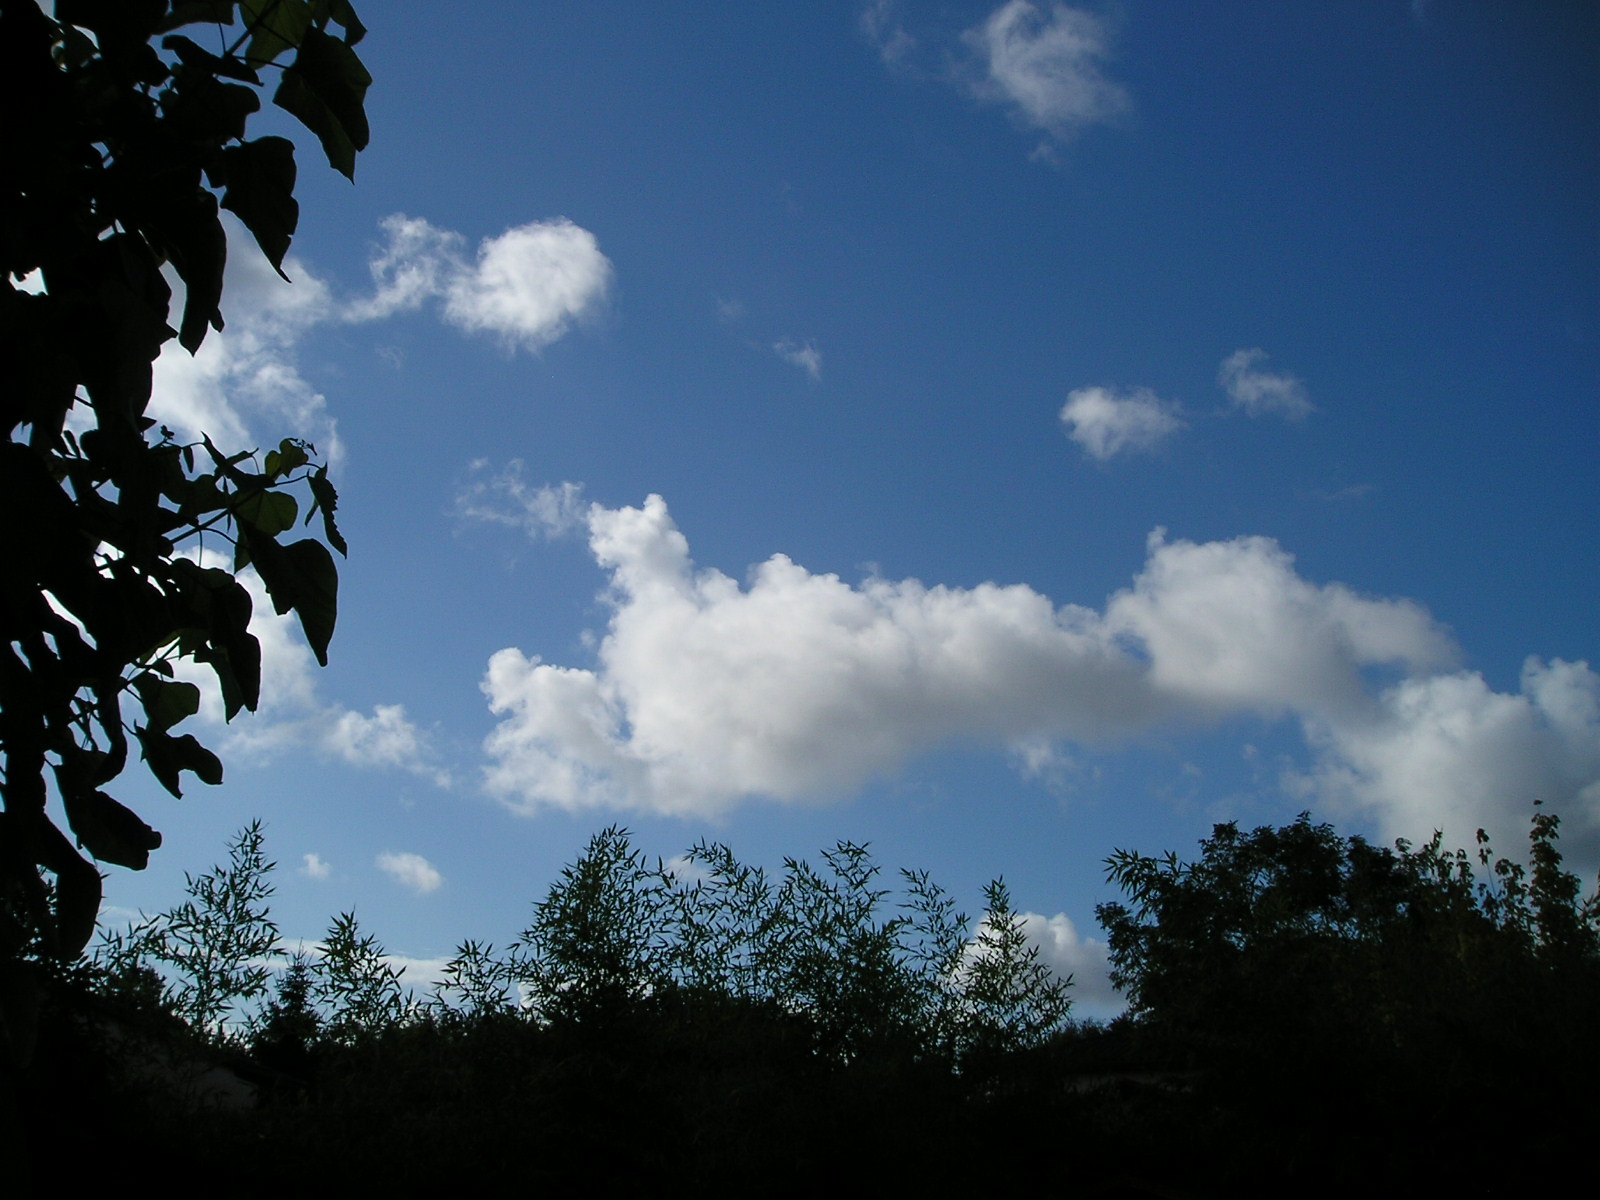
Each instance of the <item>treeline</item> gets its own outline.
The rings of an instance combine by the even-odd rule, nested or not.
[[[10,1096],[6,1125],[25,1134],[23,1158],[37,1172],[53,1147],[90,1137],[107,1152],[158,1158],[163,1177],[237,1194],[338,1187],[595,1186],[612,1179],[690,1187],[1037,1186],[1099,1194],[1223,1195],[1356,1186],[1383,1195],[1454,1177],[1466,1194],[1492,1194],[1572,1162],[1595,1120],[1600,1048],[1600,900],[1560,865],[1555,817],[1535,814],[1527,863],[1428,845],[1379,848],[1303,818],[1283,828],[1218,825],[1194,861],[1117,851],[1106,863],[1125,900],[1098,909],[1129,1013],[1106,1027],[1070,1021],[1068,984],[1042,965],[1002,884],[991,884],[975,927],[925,874],[904,871],[891,889],[864,848],[848,843],[770,876],[715,843],[696,845],[677,874],[639,854],[617,827],[598,833],[505,948],[467,941],[431,992],[410,992],[374,937],[341,914],[316,952],[285,958],[269,911],[271,872],[259,823],[233,840],[227,864],[190,880],[183,904],[104,937],[93,956],[67,967],[33,963],[50,981],[37,1043]]]

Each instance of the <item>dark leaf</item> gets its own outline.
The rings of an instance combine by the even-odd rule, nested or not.
[[[178,737],[137,726],[134,733],[140,742],[144,759],[159,782],[173,795],[182,798],[180,773],[185,770],[192,772],[204,782],[214,786],[221,783],[223,776],[222,765],[216,755],[202,746],[191,733]]]
[[[306,0],[241,0],[240,9],[245,25],[252,35],[245,58],[254,65],[270,63],[286,50],[299,46],[310,27],[312,14]]]
[[[101,790],[64,798],[68,819],[79,844],[98,860],[137,870],[146,869],[150,852],[161,845],[162,837],[129,809]]]
[[[292,142],[280,137],[264,137],[222,150],[226,182],[221,206],[235,213],[252,233],[262,251],[278,272],[287,280],[281,266],[297,226],[299,209],[293,195],[296,173]]]
[[[274,537],[280,533],[293,527],[298,517],[298,504],[292,495],[270,490],[262,490],[250,494],[234,510],[235,516],[241,520],[247,521],[261,533],[269,537]]]
[[[334,515],[338,501],[337,493],[332,483],[328,480],[325,467],[320,467],[308,478],[314,500],[311,510],[307,514],[307,523],[319,508],[322,514],[324,533],[329,544],[343,556],[348,557],[348,546],[336,524]]]
[[[247,548],[249,560],[261,577],[277,613],[281,616],[292,609],[297,613],[308,643],[319,663],[327,665],[327,648],[335,625],[337,606],[337,570],[328,549],[314,539],[304,539],[285,546],[251,531],[248,526],[240,526],[240,547]]]
[[[319,138],[331,166],[352,180],[356,153],[365,148],[370,137],[363,101],[372,78],[349,45],[316,29],[308,29],[294,63],[285,69],[273,101],[296,117]]]
[[[201,698],[199,688],[190,683],[165,680],[149,672],[135,676],[134,685],[144,706],[149,727],[158,732],[163,732],[198,712]]]

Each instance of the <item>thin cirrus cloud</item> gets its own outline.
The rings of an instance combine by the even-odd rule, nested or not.
[[[376,857],[376,866],[398,883],[420,896],[430,894],[440,888],[445,880],[442,875],[424,856],[409,852],[383,852]]]
[[[425,220],[396,214],[380,222],[386,241],[369,262],[376,288],[372,296],[347,306],[345,317],[350,320],[373,320],[416,309],[429,300],[440,301],[444,320],[465,332],[495,334],[509,348],[536,352],[566,333],[573,323],[595,313],[606,300],[614,270],[593,234],[563,217],[516,226],[495,237],[482,239],[475,254],[469,254],[463,235],[435,227]]]
[[[1072,390],[1059,415],[1070,438],[1092,457],[1104,461],[1123,453],[1148,452],[1185,426],[1176,403],[1162,401],[1149,389],[1137,388],[1123,392],[1099,386]]]
[[[1224,359],[1219,369],[1218,381],[1228,395],[1231,405],[1253,417],[1276,414],[1291,420],[1303,420],[1315,410],[1302,382],[1290,374],[1266,369],[1263,365],[1268,357],[1260,347],[1237,350]]]
[[[1433,829],[1515,828],[1531,794],[1569,806],[1579,826],[1600,830],[1600,678],[1585,664],[1531,660],[1519,693],[1495,693],[1477,673],[1457,669],[1459,651],[1450,635],[1413,601],[1364,597],[1340,585],[1307,582],[1277,542],[1256,536],[1199,544],[1152,534],[1144,569],[1099,609],[1056,603],[1025,585],[955,588],[873,578],[854,585],[776,555],[752,569],[745,585],[714,569],[698,569],[660,496],[637,508],[587,508],[590,551],[610,582],[601,599],[612,610],[592,667],[555,665],[510,646],[492,655],[481,686],[498,723],[486,741],[488,789],[514,811],[628,809],[692,816],[720,813],[755,799],[810,803],[845,796],[937,746],[955,743],[1009,750],[1025,764],[1063,760],[1067,745],[1104,749],[1157,728],[1208,724],[1243,715],[1296,721],[1305,736],[1310,766],[1284,780],[1295,794],[1367,810],[1390,834],[1425,837]],[[1474,771],[1481,757],[1493,755],[1494,771]]]
[[[774,343],[772,348],[779,358],[788,363],[801,369],[814,381],[820,379],[822,368],[822,354],[810,340],[802,343],[786,338]]]
[[[1105,77],[1100,66],[1110,57],[1110,33],[1104,22],[1090,13],[1054,3],[1045,11],[1026,0],[1010,0],[961,38],[978,63],[979,77],[971,86],[978,98],[1007,106],[1021,123],[1040,130],[1057,143],[1068,141],[1087,126],[1116,120],[1132,106],[1126,89]]]

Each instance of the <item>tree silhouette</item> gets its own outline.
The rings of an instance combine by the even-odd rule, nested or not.
[[[141,870],[161,836],[105,790],[124,770],[133,744],[161,785],[178,796],[185,772],[216,785],[223,766],[193,735],[173,730],[200,708],[199,688],[174,676],[177,660],[206,665],[216,676],[228,718],[259,703],[261,650],[248,628],[252,604],[236,573],[252,566],[280,615],[294,610],[316,657],[324,663],[336,615],[337,573],[327,547],[313,537],[287,540],[306,504],[306,522],[320,509],[325,542],[346,552],[333,518],[337,494],[309,444],[290,438],[262,456],[202,440],[185,446],[147,417],[154,361],[171,338],[192,354],[223,321],[221,308],[226,242],[218,210],[231,210],[280,274],[298,220],[293,145],[282,137],[246,137],[266,70],[278,74],[274,100],[317,136],[332,166],[349,177],[369,135],[362,105],[370,78],[353,49],[365,31],[347,0],[58,0],[51,18],[32,0],[0,0],[0,120],[6,130],[4,183],[0,187],[0,347],[9,372],[0,407],[7,436],[0,451],[0,714],[0,1016],[27,1011],[32,977],[15,959],[32,940],[45,953],[70,959],[90,939],[102,890],[94,859]],[[201,536],[232,547],[231,567],[203,566],[191,549]],[[171,328],[172,276],[185,290],[182,311]],[[52,789],[72,840],[48,811]]]

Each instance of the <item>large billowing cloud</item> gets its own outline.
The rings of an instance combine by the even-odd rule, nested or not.
[[[1069,745],[1104,745],[1166,725],[1211,723],[1240,713],[1298,720],[1314,757],[1295,787],[1372,811],[1387,829],[1417,837],[1420,824],[1450,815],[1472,761],[1450,752],[1483,734],[1472,754],[1499,764],[1473,814],[1523,813],[1533,797],[1600,811],[1600,680],[1582,663],[1531,667],[1520,695],[1496,695],[1478,675],[1457,672],[1454,640],[1418,605],[1305,581],[1276,542],[1258,537],[1200,544],[1152,536],[1144,570],[1100,610],[1056,603],[1025,585],[954,588],[872,578],[854,585],[774,555],[740,583],[715,569],[697,569],[660,496],[637,508],[589,507],[586,521],[594,559],[610,575],[610,618],[593,667],[560,667],[510,647],[492,656],[482,687],[499,722],[487,741],[489,789],[516,810],[605,807],[685,814],[719,813],[752,797],[801,802],[845,795],[936,746],[953,743],[1009,749],[1025,764],[1053,758]]]
[[[1109,56],[1110,40],[1106,26],[1093,14],[1052,3],[1047,13],[1026,0],[1009,0],[981,25],[967,32],[963,39],[980,60],[983,76],[975,89],[980,97],[1009,105],[1020,120],[1059,141],[1067,140],[1083,127],[1113,119],[1130,107],[1126,90],[1103,76],[1100,64]]]
[[[592,233],[563,218],[521,225],[481,242],[475,255],[470,255],[461,234],[431,226],[426,220],[396,214],[381,222],[388,243],[371,260],[375,294],[348,307],[346,317],[355,320],[377,319],[421,306],[427,299],[440,299],[445,320],[464,331],[495,334],[508,346],[535,352],[564,334],[573,322],[595,312],[604,301],[614,272]]]
[[[1125,452],[1150,451],[1185,425],[1176,404],[1162,401],[1150,389],[1138,388],[1123,393],[1098,386],[1073,390],[1059,415],[1069,435],[1090,456],[1103,461]]]

